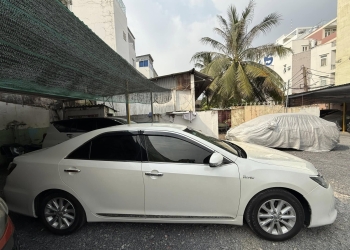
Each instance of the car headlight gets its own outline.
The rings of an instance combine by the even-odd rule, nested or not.
[[[329,186],[329,185],[323,176],[319,174],[320,175],[314,176],[310,176],[311,179],[316,182],[320,185],[325,188],[328,188]]]

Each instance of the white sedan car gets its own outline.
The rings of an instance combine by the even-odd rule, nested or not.
[[[303,226],[315,227],[334,223],[337,213],[332,189],[311,163],[279,151],[245,143],[234,143],[209,137],[184,126],[160,124],[136,124],[109,127],[84,134],[55,146],[18,157],[9,166],[9,174],[4,191],[9,208],[15,212],[34,217],[39,217],[47,228],[55,234],[68,234],[78,229],[86,222],[143,222],[176,223],[213,223],[242,225],[244,218],[255,233],[266,239],[278,241],[289,239],[297,234]]]

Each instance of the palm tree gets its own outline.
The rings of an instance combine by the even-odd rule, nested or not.
[[[267,66],[257,63],[266,55],[283,57],[293,52],[290,48],[286,48],[281,45],[273,44],[269,44],[253,47],[252,43],[259,35],[268,33],[274,27],[278,25],[281,19],[280,15],[276,13],[269,14],[258,24],[254,26],[248,31],[248,26],[250,25],[253,18],[255,2],[251,0],[240,16],[234,6],[230,6],[227,11],[228,21],[218,14],[218,20],[221,28],[214,28],[214,32],[223,38],[223,42],[218,41],[208,37],[201,38],[202,43],[211,45],[214,51],[204,51],[195,53],[190,61],[196,62],[195,66],[200,66],[202,72],[212,76],[214,80],[211,86],[212,97],[209,103],[216,106],[227,107],[236,102],[249,101],[266,101],[267,97],[277,101],[281,100],[283,95],[282,90],[283,84],[283,80],[277,73]],[[212,60],[209,63],[205,64],[203,59],[210,55]]]

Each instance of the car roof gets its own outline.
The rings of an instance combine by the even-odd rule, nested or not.
[[[53,123],[51,124],[60,122],[65,121],[69,121],[84,120],[88,120],[105,119],[121,121],[128,121],[124,118],[116,117],[81,117],[83,118],[78,118],[66,119],[50,122]]]
[[[184,130],[188,127],[184,125],[175,124],[157,123],[138,123],[136,124],[127,124],[115,126],[104,128],[102,130],[118,131],[119,130],[174,130],[172,131],[180,130]]]

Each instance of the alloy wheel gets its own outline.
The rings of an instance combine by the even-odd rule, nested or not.
[[[294,226],[296,222],[296,213],[294,208],[287,202],[283,200],[279,199],[271,199],[262,204],[258,211],[258,215],[257,216],[260,227],[266,232],[273,235],[281,235],[289,232]]]
[[[45,206],[44,214],[46,220],[50,226],[56,229],[66,229],[70,227],[73,223],[75,219],[76,213],[75,209],[71,202],[68,200],[64,198],[52,198]]]

